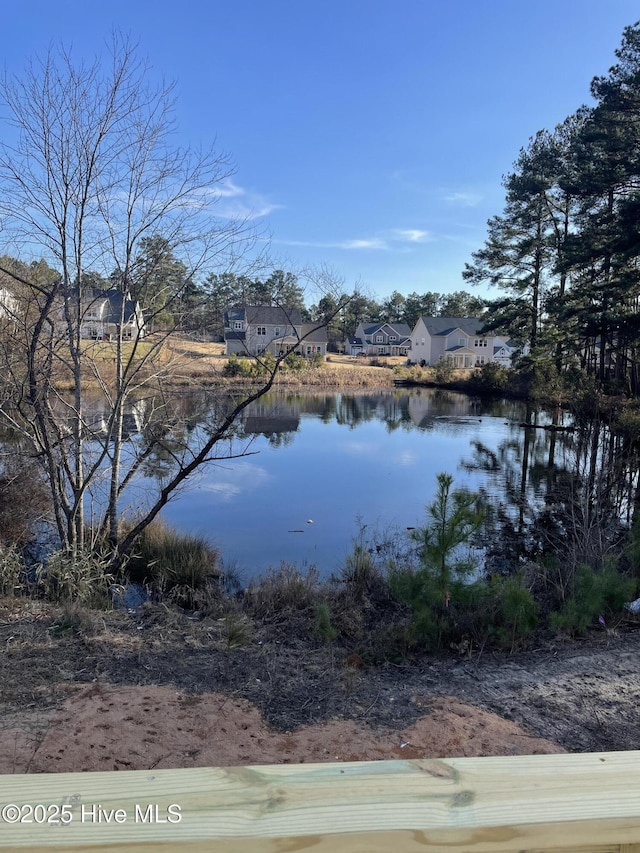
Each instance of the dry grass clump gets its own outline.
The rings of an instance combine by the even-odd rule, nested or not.
[[[63,552],[56,552],[49,557],[43,566],[38,567],[36,574],[38,588],[47,600],[64,604],[80,604],[90,607],[107,607],[109,603],[109,589],[114,579],[108,568],[108,559],[98,554],[87,552],[74,555]]]
[[[13,451],[2,458],[0,465],[0,542],[9,542],[19,547],[32,541],[37,526],[50,513],[50,497],[43,479],[41,470],[35,462]]]
[[[218,586],[220,578],[219,553],[203,536],[178,532],[161,520],[154,520],[137,539],[134,553],[127,566],[127,573],[132,580],[146,583],[157,593],[188,609],[197,609],[205,605]]]
[[[320,597],[319,571],[312,565],[303,574],[294,566],[283,562],[278,569],[271,568],[266,575],[251,583],[244,595],[244,608],[253,617],[262,618],[274,615],[313,610]]]

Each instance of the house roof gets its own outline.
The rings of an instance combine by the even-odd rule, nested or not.
[[[235,321],[242,320],[251,325],[278,325],[299,326],[302,321],[300,309],[277,306],[244,306],[242,307],[228,307],[224,313],[224,325],[228,327]]]
[[[407,324],[396,322],[381,321],[367,325],[363,324],[363,330],[366,335],[372,335],[384,328],[385,326],[389,327],[396,336],[404,338],[409,336],[411,334],[411,330]]]
[[[305,342],[320,343],[328,343],[328,338],[326,326],[320,326],[319,328],[317,323],[303,323],[301,327],[301,335],[305,340]]]
[[[484,321],[476,318],[436,317],[432,317],[422,316],[421,318],[428,331],[431,336],[445,336],[453,332],[458,329],[471,336],[479,334],[484,325]]]
[[[107,291],[105,294],[108,301],[108,307],[104,318],[106,322],[117,324],[123,319],[125,323],[129,323],[135,318],[136,312],[136,302],[125,297],[125,295],[118,291]]]
[[[136,319],[136,312],[137,302],[129,298],[129,294],[116,289],[103,290],[95,288],[87,288],[82,291],[81,298],[84,308],[103,305],[101,320],[106,323],[117,324],[123,321],[126,325]],[[69,291],[69,299],[77,298],[77,290],[74,288]]]

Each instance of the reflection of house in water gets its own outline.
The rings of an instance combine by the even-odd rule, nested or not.
[[[469,397],[457,393],[436,390],[426,394],[413,394],[408,397],[408,410],[411,421],[418,427],[424,429],[433,428],[436,418],[462,418],[467,419],[474,414],[470,410],[473,404]]]
[[[111,414],[111,406],[103,399],[92,399],[84,404],[83,418],[88,436],[97,438],[108,434],[109,426],[109,418]],[[145,425],[146,402],[142,400],[131,400],[124,408],[122,433],[124,438],[140,433]]]
[[[336,422],[353,428],[362,422],[375,421],[383,421],[389,427],[393,428],[407,420],[406,401],[406,395],[391,391],[371,394],[341,394],[336,407]]]
[[[298,402],[294,403],[288,401],[258,400],[248,406],[244,412],[242,419],[243,429],[246,434],[261,434],[267,437],[277,434],[286,433],[293,433],[298,430],[300,422],[300,407]]]

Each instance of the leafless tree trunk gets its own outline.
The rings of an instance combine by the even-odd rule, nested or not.
[[[68,51],[52,52],[43,60],[31,64],[22,78],[4,77],[0,89],[16,140],[0,145],[0,211],[7,255],[42,257],[60,273],[56,282],[41,282],[27,270],[0,266],[0,272],[13,282],[18,305],[9,351],[22,353],[11,365],[11,380],[18,391],[17,400],[0,408],[4,421],[19,432],[43,467],[50,487],[54,514],[62,547],[75,554],[87,545],[87,499],[102,488],[99,518],[92,523],[91,544],[98,534],[108,536],[116,564],[183,481],[208,459],[225,457],[228,434],[244,408],[271,388],[281,360],[277,359],[260,386],[236,401],[195,448],[187,442],[176,445],[174,433],[180,431],[161,399],[163,371],[162,350],[166,335],[144,336],[144,329],[134,328],[131,340],[125,340],[128,292],[135,260],[142,240],[160,234],[176,253],[192,279],[199,271],[229,271],[256,246],[253,224],[216,215],[216,204],[233,169],[227,157],[214,152],[197,152],[172,146],[172,87],[152,87],[132,45],[116,36],[112,44],[108,64],[78,65]],[[82,330],[93,305],[85,275],[100,272],[121,295],[119,319],[111,342],[112,358],[94,356]],[[147,460],[161,448],[172,457],[174,468],[158,497],[123,535],[121,525],[123,495]],[[124,418],[136,395],[153,386],[158,399],[149,403],[145,444],[124,433]],[[98,428],[87,411],[88,391],[99,393],[106,413]],[[149,327],[159,312],[181,300],[181,291],[167,293],[165,303],[144,318]]]

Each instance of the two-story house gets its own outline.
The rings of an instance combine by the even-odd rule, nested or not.
[[[370,356],[385,355],[395,355],[406,356],[411,348],[410,338],[411,330],[407,324],[396,322],[360,322],[353,337],[349,338],[345,346],[346,353],[350,355],[357,355],[361,354]]]
[[[72,317],[79,311],[80,335],[82,339],[99,340],[109,340],[117,338],[120,333],[124,340],[144,338],[145,328],[143,313],[139,303],[131,299],[129,293],[114,289],[105,290],[94,288],[85,288],[82,292],[78,310],[77,291],[71,289],[67,303]],[[61,334],[66,334],[67,324],[65,307],[61,304],[57,312],[57,326]]]
[[[227,354],[259,355],[269,352],[277,357],[283,354],[294,351],[305,356],[326,355],[327,343],[326,327],[311,323],[303,323],[300,311],[279,306],[246,306],[234,308],[227,308],[224,312],[224,336]]]
[[[480,334],[484,322],[477,318],[431,317],[420,316],[410,336],[411,344],[410,362],[434,366],[441,359],[450,360],[456,368],[472,368],[494,361],[495,333]]]

